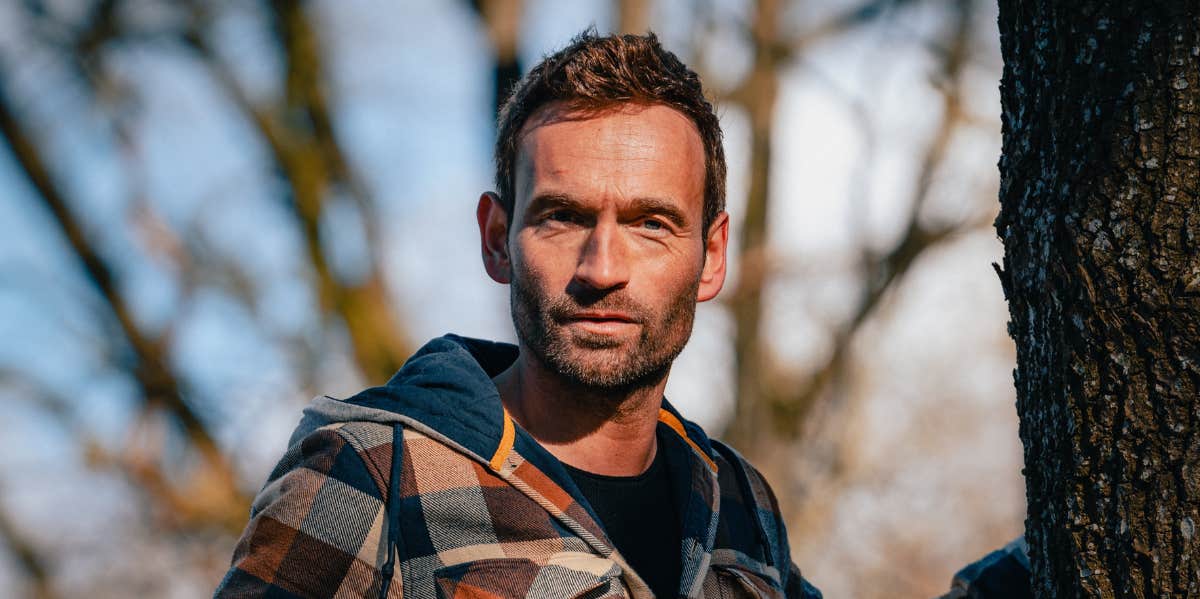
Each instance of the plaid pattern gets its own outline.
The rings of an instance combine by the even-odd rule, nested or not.
[[[287,452],[254,502],[251,519],[235,550],[233,565],[216,594],[229,597],[248,596],[295,597],[375,596],[381,583],[378,567],[382,562],[383,499],[381,470],[372,466],[371,456],[379,454],[380,445],[365,446],[353,436],[353,429],[366,427],[351,425],[319,430]],[[394,586],[393,596],[402,596]]]
[[[494,395],[475,402],[468,388],[457,401],[440,382],[427,401],[396,409],[398,382],[367,391],[346,402],[319,397],[306,413],[306,419],[320,411],[343,419],[301,430],[254,501],[249,522],[235,549],[231,567],[214,594],[219,597],[379,597],[386,585],[387,598],[572,597],[649,599],[653,593],[610,542],[592,510],[559,461],[509,419]],[[671,462],[672,488],[682,521],[680,597],[820,598],[791,562],[777,503],[763,477],[731,449],[711,440],[664,402],[659,425],[673,431],[659,447]],[[443,357],[467,343],[458,338],[443,338],[438,349]],[[419,354],[405,368],[421,377],[432,371]],[[420,397],[420,386],[405,388],[403,397]],[[489,348],[465,347],[478,354]],[[387,570],[393,552],[395,569]]]

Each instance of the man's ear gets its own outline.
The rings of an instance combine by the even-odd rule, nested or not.
[[[498,283],[507,284],[511,279],[511,263],[508,250],[508,216],[497,195],[492,192],[486,192],[481,195],[477,206],[476,215],[480,232],[482,256],[485,268],[490,277]]]
[[[705,260],[697,293],[697,301],[707,301],[716,296],[723,286],[726,274],[726,251],[728,243],[728,234],[729,218],[727,213],[722,211],[716,217],[708,229],[705,241]]]

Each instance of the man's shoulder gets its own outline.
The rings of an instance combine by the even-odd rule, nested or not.
[[[315,453],[333,454],[342,452],[348,449],[360,455],[368,466],[378,466],[377,461],[390,455],[390,451],[393,440],[392,425],[368,421],[348,421],[330,423],[315,427],[296,436],[289,442],[289,446],[279,466],[284,466],[293,460],[300,459]],[[340,464],[330,463],[331,468]],[[341,466],[348,465],[342,461]]]
[[[369,452],[382,446],[390,446],[393,441],[393,425],[370,421],[348,421],[330,424],[317,429],[335,433],[342,437],[348,443],[357,450],[364,452]]]
[[[280,481],[295,476],[297,471],[303,471],[308,476],[318,476],[320,481],[331,480],[340,481],[379,500],[383,499],[387,475],[390,469],[392,446],[392,427],[372,422],[337,422],[314,428],[292,439],[287,449],[274,468],[255,500],[252,512],[259,512],[264,505],[277,501],[280,494],[295,486],[280,485]]]

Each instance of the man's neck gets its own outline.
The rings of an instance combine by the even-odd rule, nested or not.
[[[584,471],[611,476],[633,476],[643,473],[652,462],[656,451],[655,431],[667,376],[643,386],[613,392],[573,385],[536,363],[524,350],[513,365],[493,379],[506,409],[513,419],[559,460]]]

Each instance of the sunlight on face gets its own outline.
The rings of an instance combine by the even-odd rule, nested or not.
[[[665,106],[629,106],[580,119],[551,106],[530,121],[520,147],[516,176],[513,229],[511,235],[512,268],[511,295],[513,317],[520,342],[553,371],[580,385],[605,388],[626,387],[664,376],[690,335],[705,258],[705,241],[702,230],[704,159],[702,143],[694,125],[685,115]]]

